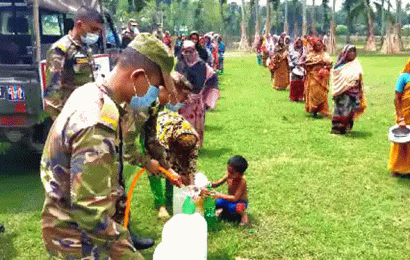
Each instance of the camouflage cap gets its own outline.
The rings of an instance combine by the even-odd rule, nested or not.
[[[129,43],[128,47],[132,48],[148,58],[152,61],[159,65],[162,71],[169,73],[172,71],[174,64],[174,58],[166,46],[153,35],[148,33],[142,33],[135,37],[135,39]]]
[[[155,63],[160,67],[165,84],[165,88],[171,93],[171,102],[173,103],[178,102],[178,100],[173,82],[170,76],[170,72],[173,70],[174,64],[174,58],[167,47],[159,40],[153,35],[148,33],[141,33],[135,37],[133,41],[127,46],[137,51]]]

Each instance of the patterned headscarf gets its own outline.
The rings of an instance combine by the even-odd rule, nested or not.
[[[158,117],[157,126],[157,134],[159,141],[165,148],[170,149],[170,147],[179,149],[183,150],[187,150],[192,149],[197,147],[199,139],[197,132],[195,130],[185,118],[179,114],[175,112],[161,112]]]

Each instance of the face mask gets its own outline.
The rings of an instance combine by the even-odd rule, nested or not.
[[[81,39],[83,43],[87,45],[91,45],[97,42],[99,38],[99,35],[94,33],[87,33],[86,36],[81,36]]]
[[[158,97],[159,92],[159,88],[155,87],[151,85],[146,93],[143,97],[140,97],[136,95],[131,99],[130,105],[137,113],[140,112],[147,112],[151,105],[155,102]]]
[[[166,106],[166,110],[167,109],[174,112],[178,112],[178,110],[184,106],[184,103],[178,103],[174,105],[170,103],[169,102]]]
[[[139,34],[139,31],[137,27],[132,27],[132,31],[136,34]]]

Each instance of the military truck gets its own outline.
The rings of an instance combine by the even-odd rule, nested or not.
[[[46,65],[45,61],[46,53],[50,46],[69,31],[74,25],[75,11],[83,5],[102,11],[102,7],[98,0],[63,0],[59,1],[49,0],[0,0],[0,142],[8,142],[14,145],[24,145],[40,153],[44,143],[51,123],[43,111],[43,95],[45,88],[45,71]],[[106,61],[112,63],[107,66],[112,66],[119,51],[120,40],[110,15],[103,11],[106,28],[102,33],[98,42],[93,47],[94,53],[103,54],[98,56],[103,62],[98,63],[101,68]]]

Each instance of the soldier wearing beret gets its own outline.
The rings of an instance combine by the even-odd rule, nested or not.
[[[132,101],[138,103],[148,95],[147,90],[153,86],[161,86],[172,89],[169,73],[173,66],[174,60],[162,43],[149,34],[139,34],[122,53],[116,66],[106,81],[102,83],[90,83],[76,89],[69,98],[60,114],[53,124],[46,142],[41,162],[41,178],[45,191],[45,200],[41,218],[42,238],[48,252],[55,257],[67,259],[109,259],[144,259],[134,246],[128,229],[123,226],[123,201],[125,194],[122,176],[123,131],[122,120],[126,112],[119,105],[123,103],[128,104]],[[136,155],[133,159],[135,163],[147,168],[151,173],[159,172],[159,163],[146,155]]]
[[[50,115],[53,120],[58,116],[71,93],[78,87],[90,82],[94,81],[94,75],[95,67],[93,61],[91,48],[88,46],[97,42],[104,23],[102,16],[95,10],[85,7],[81,7],[78,12],[74,24],[74,28],[66,35],[52,45],[47,54],[46,89],[44,95],[46,113]]]

